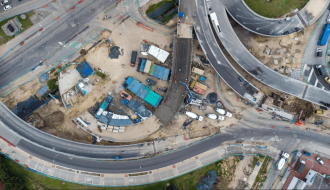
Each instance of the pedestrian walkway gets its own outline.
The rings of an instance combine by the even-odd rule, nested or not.
[[[81,171],[74,168],[69,168],[55,164],[56,156],[54,158],[53,163],[48,162],[27,153],[23,151],[3,138],[0,138],[0,147],[1,151],[0,153],[33,172],[52,178],[64,181],[86,185],[93,186],[130,186],[154,183],[174,178],[210,164],[214,162],[234,155],[238,155],[243,153],[248,154],[254,154],[256,146],[251,144],[245,144],[241,146],[233,148],[232,146],[227,145],[218,147],[198,155],[196,155],[188,159],[169,166],[149,171],[144,171],[143,169],[138,173],[98,173],[86,171]],[[278,149],[270,146],[265,149],[260,149],[259,153],[263,155],[267,155],[271,157],[276,157]],[[77,159],[72,156],[70,159]],[[1,121],[0,125],[2,125]]]

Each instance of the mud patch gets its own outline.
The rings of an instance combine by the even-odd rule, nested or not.
[[[51,114],[47,115],[45,119],[46,122],[45,127],[50,128],[56,127],[62,125],[64,121],[64,113],[60,111],[56,111]]]

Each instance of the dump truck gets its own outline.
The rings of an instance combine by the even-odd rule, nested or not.
[[[132,51],[131,60],[130,66],[131,65],[133,68],[135,66],[137,55],[137,51]]]

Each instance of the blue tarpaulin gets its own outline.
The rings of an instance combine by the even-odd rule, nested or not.
[[[86,61],[83,63],[82,63],[76,67],[76,69],[84,79],[86,77],[93,72],[93,70]]]
[[[132,98],[127,105],[130,108],[136,113],[140,116],[143,117],[150,117],[152,115],[150,111],[145,108],[141,103],[139,103],[136,99]]]
[[[48,85],[46,84],[38,90],[37,93],[39,93],[42,98],[47,92],[48,90]]]
[[[184,13],[183,12],[179,12],[179,16],[180,18],[184,17]]]
[[[213,184],[215,183],[216,179],[216,172],[214,170],[210,170],[212,171],[209,171],[209,175],[205,178],[204,179],[202,184],[202,181],[199,181],[196,187],[199,190],[207,190],[211,189]]]

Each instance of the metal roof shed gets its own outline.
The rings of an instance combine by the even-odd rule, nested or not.
[[[149,73],[151,65],[151,61],[149,60],[147,60],[146,63],[144,70],[144,73]]]
[[[156,69],[156,64],[152,64],[150,68],[149,75],[153,76],[154,75],[155,67]]]
[[[161,67],[158,65],[156,65],[156,67],[154,71],[153,77],[158,78],[158,77],[160,70]]]
[[[170,70],[171,69],[165,68],[165,70],[162,80],[167,81],[169,76]]]

